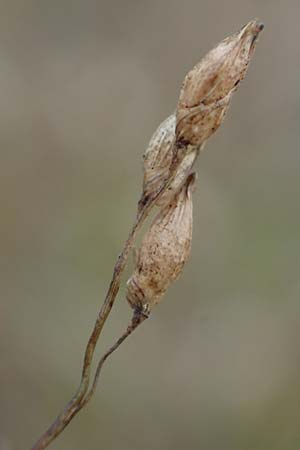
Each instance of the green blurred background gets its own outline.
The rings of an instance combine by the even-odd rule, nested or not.
[[[256,16],[266,24],[247,77],[235,96],[224,125],[209,142],[197,166],[199,170],[198,188],[194,196],[194,235],[192,256],[179,281],[171,288],[163,302],[105,366],[95,400],[80,413],[51,448],[55,449],[156,450],[296,450],[300,448],[300,302],[299,257],[300,253],[299,170],[300,65],[299,60],[299,0],[234,0],[138,1],[2,0],[0,22],[0,132],[1,154],[0,177],[1,220],[0,393],[0,450],[28,449],[74,393],[79,382],[84,347],[109,283],[113,266],[134,218],[142,180],[142,154],[155,127],[174,109],[184,74],[215,44]],[[127,324],[130,314],[122,289],[99,345],[98,356],[111,344]]]

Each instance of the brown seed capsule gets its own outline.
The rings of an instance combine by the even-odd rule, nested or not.
[[[206,141],[221,124],[228,109],[231,97],[244,75],[256,44],[258,36],[264,25],[254,19],[246,25],[242,30],[232,36],[227,38],[212,50],[187,74],[182,87],[176,113],[167,118],[158,128],[154,134],[144,155],[144,174],[143,191],[139,204],[139,211],[143,208],[151,198],[157,194],[169,178],[171,164],[175,161],[178,165],[175,177],[155,204],[162,206],[167,204],[179,189],[191,170],[200,151],[204,146]]]
[[[257,20],[253,20],[243,27],[241,31],[225,39],[205,56],[186,76],[182,87],[177,108],[176,141],[178,147],[189,145],[197,145],[206,141],[221,124],[227,111],[231,97],[237,86],[244,77],[247,67],[254,51],[258,36],[264,26]]]
[[[172,160],[172,146],[175,139],[175,130],[176,118],[174,113],[161,123],[153,135],[150,141],[147,149],[143,156],[144,162],[143,194],[142,196],[145,200],[158,192],[164,181],[168,176],[169,171]]]
[[[197,146],[197,148],[191,148],[185,155],[179,165],[174,179],[167,188],[163,194],[156,203],[158,206],[162,206],[166,205],[171,202],[174,196],[180,189],[185,181],[193,166],[198,155],[199,151]]]
[[[133,274],[127,283],[127,299],[134,310],[145,314],[149,313],[154,305],[159,302],[166,291],[170,283],[178,278],[190,253],[192,234],[192,203],[191,192],[196,176],[195,174],[189,175],[181,189],[173,198],[171,203],[164,207],[155,218],[150,228],[146,233],[144,237],[139,250],[135,269]]]
[[[157,193],[163,185],[168,176],[173,156],[173,147],[175,136],[176,115],[174,113],[163,121],[152,136],[147,149],[143,156],[144,162],[143,192],[140,203],[142,207],[146,203],[149,198]],[[184,157],[179,166],[175,178],[161,197],[157,200],[157,205],[162,206],[166,205],[180,188],[192,168],[198,153],[198,148],[192,148]]]

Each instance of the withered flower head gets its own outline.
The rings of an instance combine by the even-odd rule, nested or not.
[[[179,146],[190,144],[197,145],[205,142],[220,125],[228,108],[231,97],[237,86],[244,77],[247,68],[257,42],[258,35],[263,30],[263,24],[257,20],[252,20],[238,32],[224,40],[208,53],[186,76],[181,90],[177,110],[176,141]]]
[[[191,195],[192,187],[195,181],[196,175],[191,173],[186,180],[181,189],[173,198],[170,204],[164,207],[155,218],[151,226],[144,236],[139,251],[135,269],[133,274],[127,283],[127,300],[135,311],[146,314],[150,312],[153,306],[159,302],[166,291],[170,283],[178,278],[190,253],[192,234],[192,200]]]

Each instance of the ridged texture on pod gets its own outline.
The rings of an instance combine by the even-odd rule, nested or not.
[[[179,191],[182,185],[186,179],[191,170],[198,155],[198,148],[191,148],[185,155],[182,160],[176,172],[176,176],[172,182],[163,194],[158,200],[156,204],[160,206],[163,206],[169,203],[177,192]]]
[[[175,139],[175,132],[176,118],[175,113],[171,115],[161,123],[153,135],[149,143],[148,147],[143,156],[144,162],[143,193],[144,199],[158,192],[164,181],[168,176],[173,155],[172,150],[172,146]]]
[[[243,27],[241,31],[225,39],[205,56],[186,76],[182,86],[176,112],[167,118],[158,128],[152,137],[144,156],[144,169],[143,192],[139,204],[140,210],[158,193],[169,177],[172,160],[179,164],[175,177],[166,190],[156,202],[157,206],[163,206],[168,203],[180,188],[193,166],[199,152],[204,146],[207,140],[220,126],[228,109],[232,95],[243,78],[257,42],[257,38],[264,25],[254,19]]]
[[[178,278],[190,253],[192,234],[192,202],[191,193],[195,178],[195,174],[189,175],[181,189],[173,198],[171,203],[164,207],[161,211],[155,218],[151,226],[144,237],[139,250],[135,269],[133,274],[127,283],[127,299],[133,309],[146,313],[150,312],[153,306],[160,301],[171,282]]]
[[[201,144],[207,140],[221,124],[227,111],[231,97],[237,86],[244,76],[255,47],[259,33],[264,27],[258,20],[253,20],[232,36],[225,39],[205,56],[186,76],[182,87],[177,108],[176,142],[180,146]]]
[[[173,156],[173,145],[175,138],[176,115],[174,113],[163,121],[152,136],[147,149],[143,156],[144,162],[143,192],[142,197],[145,203],[150,197],[158,192],[168,177],[169,171]],[[191,148],[191,150],[185,155],[178,168],[176,176],[173,181],[162,196],[157,200],[157,205],[161,206],[166,205],[180,188],[192,168],[198,153],[198,148]]]

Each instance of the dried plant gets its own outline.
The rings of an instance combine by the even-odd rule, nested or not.
[[[195,181],[196,175],[193,173],[187,177],[180,191],[176,193],[168,205],[167,205],[158,213],[149,229],[144,236],[138,255],[134,272],[132,276],[127,283],[127,299],[135,312],[148,315],[151,311],[153,306],[159,302],[165,293],[170,283],[177,279],[181,272],[185,263],[189,256],[191,248],[192,232],[192,204],[191,191]]]
[[[174,113],[162,122],[153,135],[149,143],[148,147],[143,156],[144,164],[143,192],[139,205],[142,209],[151,196],[156,194],[161,188],[165,181],[168,177],[173,156],[173,146],[175,138],[176,120],[176,113]],[[183,159],[176,172],[176,176],[156,202],[157,206],[164,206],[169,202],[185,180],[192,167],[198,154],[197,148],[194,152],[189,152]]]
[[[188,145],[194,146],[203,144],[218,128],[221,124],[228,109],[232,95],[243,78],[257,42],[257,37],[263,28],[262,24],[255,20],[250,22],[237,33],[225,39],[205,56],[186,76],[181,90],[177,107],[176,128],[176,137],[177,145],[181,144],[184,148]]]
[[[144,176],[143,191],[139,204],[139,210],[143,210],[144,206],[153,199],[162,188],[170,175],[171,167],[177,166],[176,175],[156,201],[156,205],[163,205],[170,200],[176,191],[184,181],[194,164],[199,153],[204,147],[207,140],[220,126],[228,109],[231,98],[244,76],[257,42],[257,37],[264,27],[258,20],[252,20],[238,32],[222,41],[212,50],[186,75],[181,89],[176,112],[162,122],[154,134],[144,155]]]
[[[229,105],[230,100],[239,83],[243,78],[257,41],[258,36],[264,27],[258,20],[252,20],[237,33],[223,41],[206,55],[186,76],[181,89],[176,111],[162,123],[154,134],[144,155],[144,170],[143,191],[138,204],[138,211],[136,219],[114,268],[113,277],[86,347],[80,384],[78,390],[53,423],[32,448],[32,450],[43,450],[59,435],[72,419],[92,397],[95,391],[102,366],[111,353],[147,318],[153,306],[161,300],[171,282],[177,279],[190,252],[192,232],[192,203],[191,192],[195,179],[195,174],[189,174],[199,153],[203,148],[207,140],[221,124]],[[104,325],[110,313],[119,289],[123,271],[137,234],[154,206],[160,207],[159,212],[142,240],[133,274],[127,284],[127,299],[134,310],[131,322],[125,331],[116,342],[103,356],[98,363],[92,384],[90,387],[91,367],[96,345]]]

